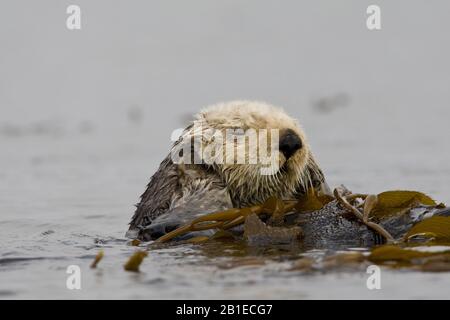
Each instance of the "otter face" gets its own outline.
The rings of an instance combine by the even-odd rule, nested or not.
[[[285,198],[291,197],[300,189],[307,190],[312,184],[311,169],[316,170],[316,165],[312,157],[306,137],[298,122],[289,116],[281,109],[265,103],[242,101],[236,101],[211,106],[201,111],[197,116],[193,126],[185,132],[185,137],[200,136],[202,163],[210,166],[222,179],[226,185],[235,206],[246,206],[263,202],[270,196]]]

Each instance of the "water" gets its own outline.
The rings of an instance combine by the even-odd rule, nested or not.
[[[347,272],[338,271],[310,274],[289,270],[293,259],[301,254],[292,250],[275,255],[251,248],[232,254],[222,248],[206,251],[201,246],[187,245],[152,251],[141,266],[141,273],[135,274],[123,270],[123,265],[136,248],[127,246],[124,237],[133,209],[132,204],[143,190],[146,182],[158,160],[151,150],[135,142],[134,135],[144,134],[142,129],[131,127],[122,131],[108,134],[96,131],[87,134],[68,129],[59,135],[2,136],[2,176],[0,209],[2,213],[1,221],[0,294],[2,298],[102,298],[286,298],[448,298],[450,281],[448,273],[437,274],[383,270],[382,290],[369,291],[365,285],[368,275],[362,270]],[[353,181],[348,186],[358,191],[372,189],[383,190],[395,185],[401,187],[416,183],[421,185],[420,190],[436,190],[435,182],[450,178],[447,170],[443,169],[446,178],[440,176],[444,173],[430,169],[427,175],[419,173],[410,177],[401,178],[401,173],[395,173],[403,158],[393,156],[388,160],[395,163],[386,169],[388,173],[383,181],[377,171],[371,169],[377,161],[368,162],[365,166],[356,161],[325,167],[333,184],[341,180]],[[66,268],[71,264],[80,265],[82,272],[82,289],[78,291],[66,289]],[[104,250],[105,256],[96,270],[89,269],[89,265],[100,248]],[[448,202],[442,181],[442,188],[431,194],[437,199]],[[244,265],[248,257],[265,257],[255,264]],[[345,157],[343,149],[335,147],[336,157]],[[403,169],[414,171],[414,166]]]
[[[343,298],[450,298],[450,273],[427,273],[382,269],[382,290],[367,290],[365,270],[331,271],[308,274],[289,270],[293,260],[301,253],[291,250],[275,254],[250,248],[205,249],[200,246],[188,245],[151,251],[137,274],[123,271],[123,264],[136,249],[126,245],[124,235],[136,203],[148,180],[168,151],[172,129],[184,126],[187,116],[209,103],[239,98],[259,99],[283,106],[303,124],[315,153],[332,187],[343,183],[352,191],[374,193],[398,188],[423,191],[439,201],[450,203],[450,151],[448,147],[450,108],[448,46],[439,35],[449,27],[447,3],[443,2],[432,11],[420,2],[408,1],[408,15],[400,1],[394,4],[380,0],[386,23],[380,33],[368,34],[364,24],[365,3],[355,1],[330,8],[330,2],[320,1],[315,4],[288,3],[283,9],[270,2],[228,2],[214,3],[199,1],[175,11],[171,2],[138,2],[128,5],[106,2],[79,2],[88,20],[80,33],[68,33],[64,26],[65,5],[43,1],[38,5],[30,1],[27,10],[12,1],[0,14],[2,49],[0,53],[0,293],[1,299],[34,298],[138,298],[274,298],[278,299]],[[79,264],[82,271],[82,290],[67,290],[66,267]],[[95,271],[88,267],[101,247],[106,254]]]

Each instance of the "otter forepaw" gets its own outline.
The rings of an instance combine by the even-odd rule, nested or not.
[[[182,226],[182,222],[177,220],[167,220],[158,222],[156,221],[144,228],[139,231],[138,238],[144,241],[156,240],[162,236]]]
[[[163,219],[159,221],[158,222],[158,218],[149,225],[142,229],[138,231],[137,238],[143,241],[149,241],[156,240],[170,232],[175,230],[187,224],[187,221],[175,219]],[[174,238],[174,240],[179,241],[187,240],[193,237],[202,236],[211,236],[214,232],[211,230],[204,230],[200,231],[196,231],[185,233]]]

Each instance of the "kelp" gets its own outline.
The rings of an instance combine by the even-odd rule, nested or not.
[[[413,208],[420,206],[425,206],[437,208],[446,207],[442,203],[438,204],[431,198],[423,193],[415,191],[409,191],[401,190],[384,192],[377,195],[361,194],[353,194],[346,196],[340,194],[339,190],[335,188],[334,193],[337,200],[363,223],[384,237],[390,243],[397,242],[391,234],[377,222],[379,222],[394,215],[408,214]],[[433,238],[446,239],[450,239],[450,227],[445,217],[433,217],[431,221],[424,220],[413,227],[407,235],[407,239],[420,234]],[[363,202],[355,203],[359,199]]]
[[[381,221],[394,215],[408,214],[411,209],[421,206],[436,209],[446,207],[442,204],[438,204],[428,196],[422,193],[413,191],[390,191],[381,193],[377,195],[359,194],[350,194],[345,196],[336,189],[334,193],[337,200],[365,224],[382,235],[388,240],[388,244],[372,248],[369,256],[358,252],[333,255],[327,258],[320,264],[314,264],[301,258],[295,265],[292,270],[304,269],[309,270],[322,270],[330,268],[342,268],[367,264],[368,262],[395,268],[406,267],[416,270],[433,272],[450,271],[450,246],[441,246],[450,244],[450,217],[444,216],[434,216],[426,218],[412,226],[401,240],[394,241],[391,235],[378,224],[372,221]]]
[[[396,191],[391,191],[383,192],[377,195],[378,200],[376,205],[372,211],[372,216],[376,217],[379,220],[386,217],[398,214],[402,214],[421,204],[427,206],[436,206],[438,205],[432,198],[421,192],[413,191],[398,190]]]
[[[378,201],[376,197],[367,195],[363,196],[361,195],[360,197],[366,199],[371,199],[371,204],[362,206],[366,211],[361,212],[358,208],[350,203],[346,196],[341,194],[338,189],[334,189],[334,194],[339,203],[349,210],[351,212],[363,223],[368,227],[379,233],[381,235],[390,243],[395,242],[395,240],[391,234],[385,229],[380,225],[376,223],[369,220],[369,215],[373,208],[377,205]],[[353,200],[357,199],[358,197],[352,197]]]
[[[390,243],[394,243],[395,240],[389,232],[378,223],[381,219],[397,214],[406,214],[413,208],[419,205],[432,206],[439,206],[432,198],[420,192],[400,190],[383,192],[377,195],[361,194],[345,194],[337,189],[334,190],[334,198],[329,195],[318,195],[314,189],[310,189],[306,194],[301,196],[298,201],[283,201],[274,197],[267,199],[263,204],[245,208],[235,208],[202,216],[194,220],[189,224],[185,225],[170,232],[156,240],[156,243],[163,243],[190,232],[212,229],[226,230],[244,223],[248,216],[254,214],[258,216],[265,215],[270,216],[266,224],[274,226],[282,226],[284,221],[283,219],[286,214],[294,210],[298,213],[316,211],[322,209],[324,205],[335,199],[350,212],[354,214],[362,223],[381,235]],[[202,242],[207,241],[203,238]]]
[[[189,239],[186,241],[187,243],[198,244],[203,243],[209,240],[210,238],[211,237],[203,236],[197,236],[199,237],[194,237]]]
[[[245,222],[246,217],[253,214],[258,216],[265,215],[271,216],[268,223],[272,225],[278,225],[282,223],[283,218],[286,214],[295,210],[299,212],[313,211],[321,209],[324,205],[331,201],[333,198],[329,196],[318,196],[312,188],[307,194],[298,201],[285,201],[272,197],[268,199],[261,205],[243,208],[235,208],[206,215],[193,220],[191,223],[176,229],[157,239],[155,243],[163,243],[190,232],[212,229],[226,230],[232,228]]]
[[[414,225],[406,234],[404,238],[405,241],[410,242],[419,238],[425,241],[432,241],[436,243],[450,243],[450,217],[438,216],[434,216],[423,220]]]
[[[294,261],[288,271],[299,271],[305,273],[332,271],[354,271],[356,270],[361,271],[366,269],[372,263],[367,259],[368,253],[359,251],[347,251],[345,252],[339,252],[330,254],[328,253],[323,256],[319,257],[302,256],[298,259]]]
[[[236,258],[229,261],[219,263],[217,266],[222,269],[232,269],[242,267],[256,267],[265,265],[267,262],[266,258],[260,257],[255,257],[252,256],[248,257],[244,257],[236,259]]]
[[[309,272],[316,271],[318,268],[316,259],[309,257],[301,257],[300,259],[296,260],[288,270],[289,271],[296,271]]]
[[[376,264],[394,268],[404,268],[406,267],[414,270],[427,271],[450,271],[450,246],[421,246],[405,247],[397,245],[385,245],[383,246],[373,248],[367,259],[371,262]]]
[[[304,256],[294,261],[288,271],[311,272],[338,271],[363,271],[370,265],[375,264],[382,267],[395,269],[402,268],[407,268],[413,271],[438,272],[443,272],[450,271],[450,246],[417,246],[413,247],[401,245],[383,245],[372,248],[369,252],[350,251],[327,255],[322,258],[315,258]]]
[[[128,242],[130,243],[127,243],[131,246],[139,246],[141,242],[139,239],[134,239]]]
[[[311,189],[304,195],[300,196],[299,200],[295,206],[295,209],[300,213],[319,210],[323,208],[323,206],[335,199],[330,195],[324,195],[326,194],[318,195],[315,189]]]
[[[293,209],[295,204],[289,203],[285,205],[282,201],[270,197],[264,204],[240,209],[235,208],[202,216],[194,220],[189,224],[181,227],[170,232],[156,240],[157,243],[165,242],[189,232],[213,229],[219,229],[226,230],[243,223],[248,215],[253,214],[259,215],[264,214],[270,214],[280,212],[284,213]]]
[[[379,264],[390,262],[409,263],[416,259],[428,257],[433,255],[436,253],[423,251],[414,250],[414,248],[403,248],[399,246],[393,245],[383,245],[385,246],[375,247],[368,258],[369,261]]]
[[[291,243],[296,240],[300,238],[302,234],[301,228],[296,226],[288,228],[282,227],[277,227],[269,226],[262,222],[256,214],[252,214],[247,216],[245,221],[244,228],[244,238],[248,243],[253,244],[261,245],[280,244],[284,244]]]
[[[139,250],[140,251],[137,251],[132,255],[124,266],[125,271],[139,272],[139,267],[143,261],[144,259],[148,254],[148,252]]]
[[[98,264],[102,259],[104,255],[104,251],[103,250],[99,250],[99,251],[96,256],[94,260],[90,266],[90,268],[96,268]]]
[[[288,227],[285,222],[286,215],[291,213],[300,214],[307,213],[312,214],[316,211],[321,209],[331,201],[335,200],[351,214],[373,231],[383,236],[387,241],[386,245],[375,247],[368,253],[355,252],[351,253],[340,253],[326,257],[319,263],[312,258],[304,257],[294,263],[292,270],[317,270],[363,266],[372,263],[394,267],[409,267],[427,271],[444,271],[450,269],[450,251],[439,252],[418,250],[413,247],[424,243],[428,244],[450,243],[450,217],[438,216],[427,218],[413,225],[402,239],[394,239],[380,223],[384,220],[396,215],[408,214],[411,210],[418,207],[433,208],[443,208],[444,204],[438,204],[430,197],[420,192],[403,190],[382,192],[378,194],[353,194],[344,188],[334,190],[334,197],[327,195],[319,195],[314,190],[310,190],[296,201],[283,201],[274,197],[268,199],[262,204],[244,208],[235,208],[205,215],[157,239],[153,244],[160,245],[190,232],[212,229],[217,230],[212,237],[198,236],[180,242],[205,246],[210,244],[215,247],[224,241],[234,241],[238,238],[228,230],[239,225],[244,224],[243,242],[249,244],[262,244],[269,248],[273,245],[291,243],[301,238],[302,232],[300,227]],[[147,253],[139,250],[129,260],[125,266],[126,270],[137,271]],[[258,259],[250,258],[248,265],[257,265],[262,262]],[[241,262],[231,263],[238,266]]]

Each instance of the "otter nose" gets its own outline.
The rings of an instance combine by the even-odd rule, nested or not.
[[[294,153],[302,147],[302,142],[301,140],[296,133],[291,130],[288,130],[287,132],[280,137],[279,145],[279,149],[287,159],[291,157]]]

